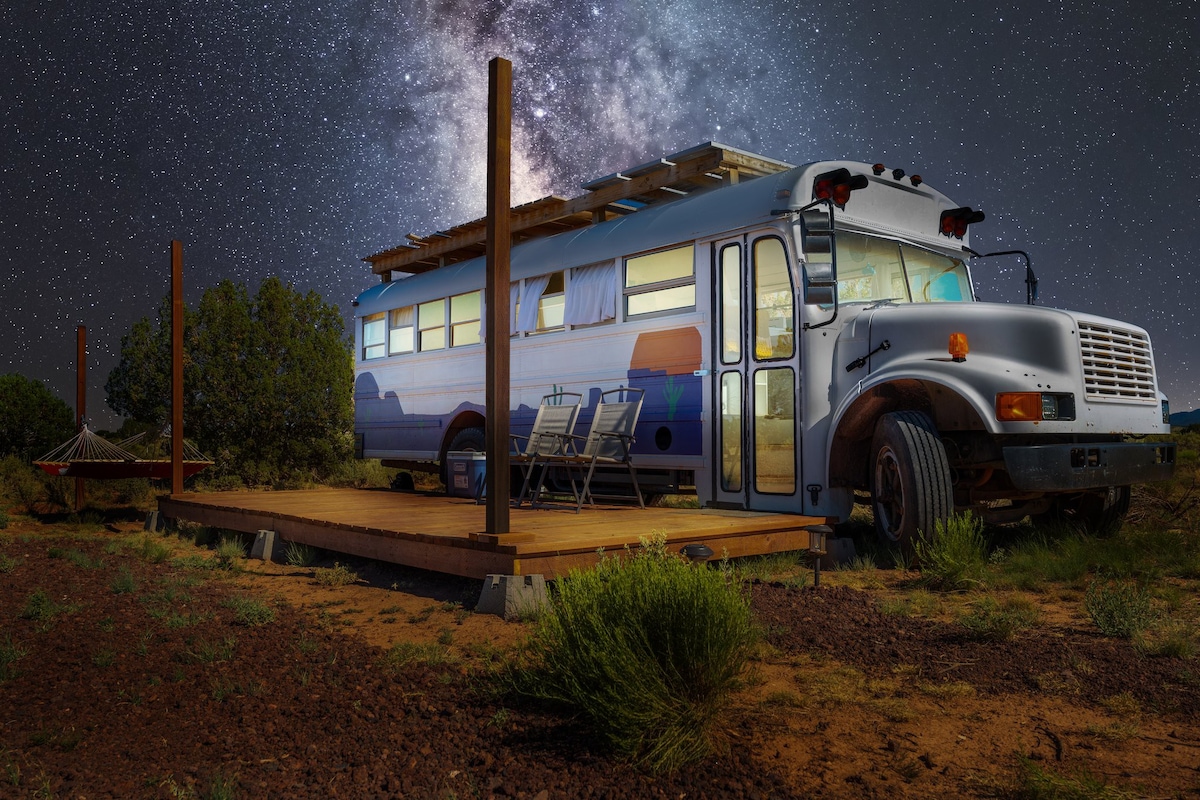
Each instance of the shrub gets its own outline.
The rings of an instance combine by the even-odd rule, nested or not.
[[[16,672],[12,665],[18,660],[26,655],[27,651],[19,645],[14,643],[10,634],[6,633],[3,642],[0,642],[0,684],[15,676]]]
[[[136,588],[136,581],[128,566],[120,565],[117,575],[111,580],[110,587],[113,593],[118,594],[132,593]]]
[[[558,581],[550,606],[537,625],[531,645],[532,667],[522,688],[535,696],[564,702],[582,712],[615,750],[636,760],[655,772],[671,770],[711,753],[718,743],[717,722],[730,694],[740,680],[756,642],[747,595],[727,570],[693,565],[667,551],[661,538],[626,558],[605,557],[594,570],[573,573]]]
[[[1041,613],[1036,604],[1020,596],[1011,596],[998,603],[993,597],[984,597],[974,603],[970,612],[961,618],[960,622],[973,638],[986,641],[1006,641],[1012,639],[1017,631],[1037,626],[1041,621]]]
[[[245,597],[231,597],[222,602],[222,605],[233,610],[235,623],[244,626],[258,626],[267,624],[275,620],[275,610],[261,601]]]
[[[928,537],[923,533],[915,540],[915,553],[921,569],[923,581],[929,586],[946,591],[956,591],[980,584],[986,568],[986,543],[984,538],[982,521],[968,512],[961,515],[954,515],[947,522],[936,521],[934,536]]]
[[[237,565],[238,561],[246,556],[246,545],[238,534],[231,534],[222,537],[216,549],[216,557],[221,569],[232,569]]]
[[[1088,586],[1084,600],[1085,609],[1096,625],[1105,635],[1129,639],[1147,629],[1153,621],[1154,617],[1148,592],[1145,588],[1132,583],[1095,580]]]
[[[306,567],[311,566],[315,563],[317,556],[316,549],[307,545],[297,542],[288,542],[284,554],[286,563],[292,566],[299,567]]]
[[[315,570],[315,577],[318,584],[329,586],[341,586],[351,584],[358,580],[358,576],[354,569],[336,562],[333,568],[319,568]]]

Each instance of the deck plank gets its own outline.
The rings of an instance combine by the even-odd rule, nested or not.
[[[240,532],[275,530],[281,538],[325,549],[451,574],[482,578],[489,574],[542,574],[551,579],[573,568],[583,568],[598,561],[600,549],[609,552],[637,546],[642,538],[662,533],[672,550],[692,541],[708,544],[717,555],[743,556],[808,548],[807,526],[826,522],[824,518],[774,513],[611,506],[587,508],[577,515],[572,509],[510,509],[510,533],[491,537],[485,533],[485,507],[467,499],[379,490],[317,489],[264,492],[181,493],[158,498],[162,515]]]

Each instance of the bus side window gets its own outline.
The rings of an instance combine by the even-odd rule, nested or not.
[[[446,347],[445,310],[445,299],[434,300],[418,305],[418,316],[420,352],[443,349]]]
[[[395,309],[390,312],[390,324],[388,350],[389,354],[393,355],[413,352],[414,345],[413,310],[412,305],[399,309]]]
[[[472,344],[478,344],[481,340],[480,312],[481,306],[481,291],[477,291],[469,293],[450,297],[450,317],[451,335],[450,346],[455,347]]]
[[[387,354],[385,334],[386,330],[386,314],[379,313],[364,317],[362,323],[362,358],[365,360],[383,357]]]
[[[669,311],[682,311],[696,306],[694,250],[693,244],[686,246],[626,259],[624,288],[626,317]]]

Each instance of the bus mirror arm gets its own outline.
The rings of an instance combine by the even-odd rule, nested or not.
[[[998,251],[981,254],[969,248],[963,248],[974,258],[983,258],[995,256],[1018,255],[1024,259],[1026,271],[1025,281],[1027,288],[1027,305],[1035,305],[1038,298],[1038,280],[1032,269],[1030,256],[1024,250],[1014,250]]]

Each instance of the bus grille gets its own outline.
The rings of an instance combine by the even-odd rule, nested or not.
[[[1086,396],[1088,400],[1120,402],[1157,401],[1151,348],[1148,336],[1142,332],[1079,321],[1078,326]]]

